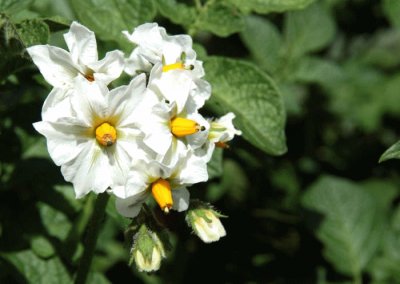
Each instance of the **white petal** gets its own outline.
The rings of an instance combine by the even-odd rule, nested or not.
[[[73,62],[70,54],[66,51],[60,48],[52,46],[46,45],[36,45],[31,47],[27,48],[27,50],[31,57],[33,61],[38,67],[43,76],[48,83],[55,87],[66,88],[70,88],[73,84],[73,79],[79,74],[78,68]]]
[[[146,88],[146,76],[143,74],[136,77],[132,80],[128,86],[123,86],[113,89],[107,97],[109,111],[112,116],[118,117],[118,127],[129,126],[137,122],[138,117],[142,114],[136,110],[143,102],[145,96]],[[148,112],[149,108],[145,111]]]
[[[116,208],[118,212],[122,215],[126,217],[133,218],[137,216],[141,210],[142,204],[147,197],[149,193],[145,192],[124,199],[120,198],[116,198]]]
[[[174,178],[173,182],[176,184],[184,184],[188,185],[209,180],[208,179],[207,165],[203,158],[193,155],[188,155],[186,160]]]
[[[192,79],[190,75],[190,71],[186,70],[171,70],[167,72],[162,72],[162,67],[160,63],[153,68],[150,76],[149,83],[148,87],[157,93],[159,93],[167,100],[171,102],[175,102],[177,107],[177,113],[180,113],[183,109],[185,105],[189,95],[190,90],[193,88],[193,83]]]
[[[65,180],[73,183],[73,184],[77,199],[92,191],[96,193],[101,193],[105,191],[113,185],[111,174],[111,166],[110,166],[107,154],[106,155],[94,139],[87,143],[86,143],[84,148],[76,158],[67,163],[62,165],[61,170]]]
[[[134,32],[130,35],[127,31],[122,32],[127,36],[127,38],[131,41],[139,46],[139,53],[143,56],[150,62],[154,64],[161,61],[162,51],[163,38],[162,34],[166,34],[165,29],[160,27],[155,23],[146,23],[135,28]]]
[[[110,115],[108,106],[107,105],[107,96],[109,92],[106,86],[100,82],[91,82],[87,81],[83,76],[79,76],[76,81],[76,87],[74,91],[71,95],[71,102],[73,110],[76,112],[76,116],[90,125],[94,126],[96,118],[106,118]]]
[[[75,63],[81,65],[87,65],[94,62],[98,60],[97,46],[95,36],[93,32],[88,29],[84,26],[74,21],[71,25],[68,33],[64,34],[64,38],[71,53],[72,58]]]
[[[153,65],[144,57],[139,53],[140,49],[136,47],[125,62],[125,67],[124,71],[128,74],[132,76],[136,76],[138,72],[150,72]]]
[[[121,74],[124,68],[124,53],[118,50],[114,50],[106,53],[105,57],[101,60],[93,63],[88,63],[88,67],[94,71],[94,76],[95,80],[100,80],[107,85],[114,80],[118,78]]]
[[[205,128],[206,129],[202,131],[198,131],[197,133],[190,135],[186,136],[186,140],[192,149],[196,149],[201,147],[206,143],[208,135],[208,131],[210,126],[208,122],[203,116],[198,113],[188,114],[187,118],[196,121],[200,126]]]
[[[42,108],[42,119],[45,121],[50,121],[54,122],[58,119],[62,117],[67,117],[72,116],[72,113],[70,101],[70,96],[72,92],[72,89],[67,89],[53,88],[48,96],[45,101]]]
[[[80,154],[88,140],[84,135],[88,128],[81,125],[54,123],[41,121],[33,124],[33,125],[36,130],[47,138],[47,145],[49,153],[55,164],[59,166],[63,164],[67,163],[76,158],[78,154]]]
[[[117,197],[121,198],[125,198],[139,194],[145,192],[148,186],[148,177],[144,171],[142,170],[144,169],[136,168],[131,168],[128,174],[128,178],[124,188],[120,187],[114,189],[113,192]]]
[[[187,210],[189,205],[189,201],[190,195],[189,191],[185,188],[178,188],[172,190],[173,202],[173,209],[179,211],[177,212],[181,212]]]

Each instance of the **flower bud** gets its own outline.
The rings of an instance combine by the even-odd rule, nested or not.
[[[188,210],[186,217],[186,221],[200,239],[206,243],[209,243],[217,241],[222,237],[226,235],[226,232],[219,218],[223,216],[217,212],[209,205],[204,204],[191,201],[194,206],[194,208]]]
[[[157,271],[160,267],[162,259],[166,257],[165,253],[164,246],[157,233],[152,231],[143,223],[134,238],[134,244],[132,250],[131,259],[131,263],[133,258],[135,262],[138,270],[148,272]]]

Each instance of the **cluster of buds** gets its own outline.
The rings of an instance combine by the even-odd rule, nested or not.
[[[205,72],[192,47],[192,38],[187,35],[168,36],[165,29],[154,23],[143,24],[131,32],[123,31],[127,38],[135,45],[129,57],[125,59],[123,51],[116,50],[108,52],[102,60],[98,59],[97,44],[94,32],[74,21],[64,37],[69,51],[51,45],[38,45],[27,48],[28,52],[46,80],[53,88],[43,105],[41,122],[34,123],[35,129],[46,137],[49,155],[60,168],[65,180],[73,184],[77,199],[91,192],[99,193],[107,192],[116,196],[116,207],[120,214],[130,218],[137,217],[148,196],[152,196],[162,211],[167,213],[171,210],[184,211],[190,206],[188,186],[208,180],[207,164],[210,160],[216,146],[226,147],[226,143],[242,133],[233,126],[234,113],[229,113],[219,119],[204,118],[199,111],[211,95],[211,86],[204,78]],[[200,208],[189,211],[187,219],[194,231],[206,242],[214,241],[225,234],[217,218],[218,214],[211,209]],[[157,243],[157,238],[144,227],[138,233],[133,251],[134,259],[143,265],[141,269],[147,271],[158,263],[165,254],[161,246],[153,246],[153,250],[144,249],[148,243]],[[129,84],[116,87],[114,82],[124,71],[130,78]]]

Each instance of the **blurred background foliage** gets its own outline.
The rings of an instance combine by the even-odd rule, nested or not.
[[[400,162],[393,160],[378,164],[379,156],[400,137],[400,0],[287,0],[283,1],[261,0],[180,1],[176,0],[87,0],[0,0],[0,272],[0,283],[71,283],[82,251],[82,238],[93,208],[94,195],[76,201],[70,184],[65,183],[58,169],[49,158],[44,139],[33,130],[32,123],[40,119],[41,106],[50,89],[23,49],[27,46],[45,43],[65,47],[62,36],[72,20],[78,20],[96,32],[101,56],[110,49],[118,48],[129,54],[133,46],[120,33],[146,21],[156,21],[172,34],[189,33],[194,37],[195,47],[216,90],[235,93],[235,80],[264,76],[272,78],[283,96],[287,115],[285,128],[287,147],[286,154],[282,135],[280,142],[270,140],[269,133],[257,132],[261,138],[254,137],[236,138],[229,149],[217,152],[210,167],[210,182],[192,187],[191,195],[211,202],[230,218],[223,219],[228,235],[217,243],[203,244],[187,228],[181,214],[158,215],[173,235],[173,249],[159,272],[148,276],[127,265],[130,244],[124,240],[124,230],[130,221],[119,216],[110,201],[98,245],[89,283],[375,283],[400,283]],[[226,68],[237,68],[236,78],[222,77],[232,80],[233,88],[218,86],[220,71]],[[237,66],[231,60],[208,60],[209,56],[224,56],[244,61]],[[206,106],[210,115],[217,111],[218,97]],[[256,117],[268,115],[255,113],[255,126],[263,127]],[[252,120],[238,122],[248,127]]]

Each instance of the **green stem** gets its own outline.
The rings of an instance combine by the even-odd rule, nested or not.
[[[84,241],[84,250],[80,262],[76,276],[75,284],[85,284],[87,279],[87,278],[95,251],[97,240],[104,217],[105,210],[109,196],[106,192],[98,195],[95,202],[93,214],[89,223],[87,232],[86,237]]]

